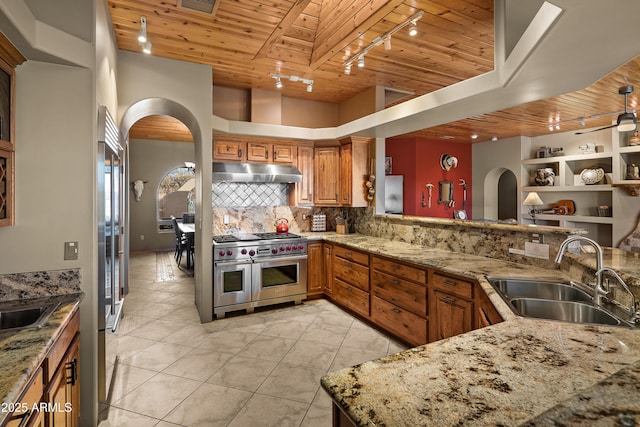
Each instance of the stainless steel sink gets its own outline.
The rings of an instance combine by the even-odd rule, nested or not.
[[[576,283],[559,281],[502,277],[487,277],[487,279],[516,315],[521,316],[577,323],[611,325],[620,325],[632,327],[637,327],[636,320],[621,312],[614,304],[606,303],[598,305],[593,302],[593,297],[589,291]]]
[[[528,279],[500,278],[488,278],[493,287],[508,298],[511,297],[536,298],[563,301],[582,301],[587,302],[592,300],[592,296],[588,293],[570,282],[562,282]]]
[[[524,316],[568,322],[577,323],[611,325],[620,325],[621,321],[610,313],[594,305],[579,302],[526,298],[513,298],[510,301],[514,308]]]
[[[4,309],[0,310],[0,331],[35,327],[39,327],[45,323],[59,304],[53,303],[51,304],[33,305],[14,308]]]

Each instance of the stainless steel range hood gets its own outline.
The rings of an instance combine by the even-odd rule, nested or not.
[[[300,182],[302,178],[302,174],[296,167],[289,165],[265,164],[255,164],[228,162],[213,162],[212,179],[213,183],[222,181],[231,182],[279,183],[291,183]]]

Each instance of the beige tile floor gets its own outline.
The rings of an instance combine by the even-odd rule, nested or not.
[[[99,427],[132,426],[232,426],[236,427],[299,426],[331,426],[331,401],[318,382],[325,373],[404,350],[406,348],[351,316],[326,300],[312,300],[297,306],[280,307],[244,315],[232,316],[204,324],[200,323],[194,304],[194,279],[178,269],[171,253],[140,253],[132,255],[130,263],[130,293],[125,299],[125,313],[117,332],[107,336],[107,357],[108,379],[110,383],[109,402],[101,405]]]

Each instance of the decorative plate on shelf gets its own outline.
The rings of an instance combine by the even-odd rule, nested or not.
[[[600,183],[603,179],[605,173],[603,168],[595,168],[593,169],[585,169],[581,172],[580,176],[582,181],[586,184],[590,185],[591,184],[596,184]]]

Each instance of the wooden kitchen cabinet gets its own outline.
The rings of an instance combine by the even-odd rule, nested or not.
[[[333,274],[332,293],[332,297],[336,303],[357,313],[367,318],[370,316],[369,283],[369,255],[366,253],[335,245],[333,247],[332,266]]]
[[[40,367],[34,375],[17,402],[18,406],[7,419],[3,426],[9,427],[28,426],[35,426],[44,427],[44,412],[36,411],[33,410],[34,406],[39,407],[43,394],[43,371]]]
[[[481,328],[502,322],[502,318],[484,291],[481,289],[479,284],[476,284],[476,296],[474,302],[476,307],[474,325],[474,329],[478,329]]]
[[[213,161],[232,161],[243,162],[247,160],[247,143],[242,141],[226,140],[222,140],[220,141],[214,140],[213,145]]]
[[[271,143],[265,142],[247,142],[247,161],[251,162],[283,164],[295,164],[297,152],[295,145]]]
[[[79,347],[79,314],[77,311],[49,353],[47,359],[47,385],[45,389],[44,400],[53,410],[47,411],[47,427],[74,427],[78,425],[78,419],[80,415],[80,393],[79,370],[80,366]]]
[[[14,224],[15,204],[14,184],[15,170],[14,154],[15,150],[15,115],[14,110],[15,88],[15,68],[26,60],[4,35],[0,32],[0,226],[9,226]]]
[[[325,274],[324,261],[323,244],[320,242],[312,242],[307,245],[307,298],[313,298],[321,296],[324,294],[325,284]]]
[[[345,206],[360,207],[364,207],[368,206],[368,201],[367,196],[368,190],[365,185],[369,175],[369,147],[370,139],[351,137],[340,141],[340,189],[339,193],[340,197],[340,204]]]
[[[296,184],[296,205],[313,205],[314,179],[314,150],[313,146],[299,146],[297,154],[297,166],[302,175],[301,181]]]
[[[408,265],[395,261],[375,256],[372,260],[371,289],[371,317],[375,324],[392,333],[404,341],[413,345],[419,345],[427,343],[427,270],[414,266]]]
[[[325,276],[324,291],[325,295],[331,297],[332,295],[333,272],[332,255],[333,245],[327,243],[323,243],[324,269],[324,278]]]
[[[434,272],[431,277],[429,289],[429,342],[435,341],[464,333],[473,330],[474,309],[473,296],[474,283],[453,277]]]
[[[330,146],[328,147],[316,147],[314,150],[314,175],[313,186],[314,184],[313,199],[314,205],[332,205],[336,206],[340,204],[339,196],[340,168],[340,148],[336,146]]]

